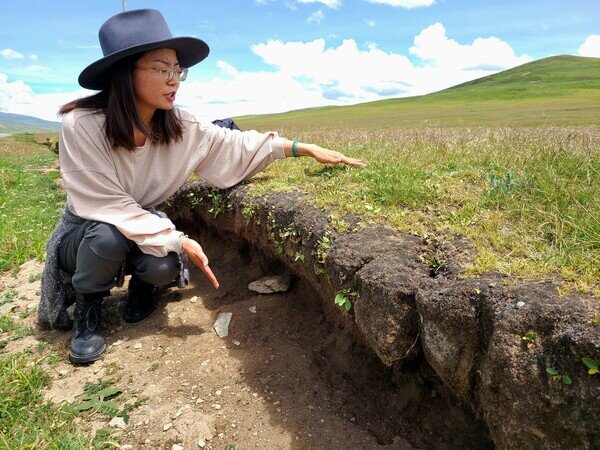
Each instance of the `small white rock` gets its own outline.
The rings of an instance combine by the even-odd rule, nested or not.
[[[173,444],[173,447],[172,445],[171,450],[184,450],[184,447],[178,444]]]
[[[115,428],[125,429],[126,428],[126,424],[123,418],[124,417],[115,417],[109,422],[109,426]]]
[[[221,405],[216,403],[211,405],[212,408],[217,410],[221,409]]]
[[[198,298],[197,296],[193,296],[190,300],[191,303],[196,303]]]
[[[236,340],[232,342],[235,344],[233,345],[240,346],[241,344],[241,342]]]
[[[255,314],[257,312],[256,307],[257,306],[253,306],[249,308],[249,310],[250,312]]]
[[[525,306],[525,302],[521,301],[519,301],[516,306],[520,309],[521,308],[524,306]]]
[[[133,445],[129,444],[125,444],[121,446],[121,449],[124,450],[133,450]]]
[[[136,344],[135,342],[134,349],[140,349],[142,348],[142,344],[141,342],[137,342]]]
[[[174,419],[175,419],[182,415],[184,411],[184,408],[180,408],[177,412],[173,414],[171,418]]]
[[[215,395],[220,396],[222,393],[222,391],[220,390],[216,390],[215,393]]]
[[[206,445],[206,443],[204,439],[199,439],[197,443],[198,447],[204,448]]]
[[[68,373],[68,371],[64,369],[59,371],[59,375],[62,377],[66,376]]]
[[[163,426],[163,431],[167,431],[173,426],[172,423],[168,423]]]

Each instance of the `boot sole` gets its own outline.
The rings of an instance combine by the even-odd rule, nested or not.
[[[72,351],[69,352],[69,358],[72,363],[77,364],[84,364],[92,362],[98,360],[103,353],[105,352],[106,348],[106,343],[97,353],[89,355],[81,355],[72,353]]]

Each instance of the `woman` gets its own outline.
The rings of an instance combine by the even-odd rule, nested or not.
[[[100,329],[102,300],[112,288],[122,282],[124,269],[132,274],[124,316],[126,322],[139,322],[154,311],[153,296],[157,286],[168,284],[178,277],[183,284],[180,254],[185,254],[208,278],[217,289],[219,284],[199,243],[185,236],[170,220],[152,209],[176,192],[193,172],[220,188],[230,187],[262,170],[275,159],[291,156],[310,156],[322,163],[342,163],[361,168],[363,162],[317,146],[284,140],[275,133],[241,132],[201,123],[189,114],[173,107],[179,83],[185,80],[188,69],[208,56],[208,46],[201,40],[187,37],[173,38],[161,14],[155,10],[146,9],[126,12],[112,17],[102,25],[99,35],[104,57],[90,65],[80,74],[79,82],[84,88],[100,90],[96,95],[76,100],[62,107],[63,120],[61,129],[60,168],[67,194],[67,204],[61,221],[48,242],[39,313],[40,322],[55,328],[68,328],[71,324],[65,308],[75,300],[70,355],[73,363],[87,363],[98,359],[106,348]]]

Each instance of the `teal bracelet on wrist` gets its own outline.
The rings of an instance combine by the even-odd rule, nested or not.
[[[299,155],[297,151],[298,141],[296,140],[295,139],[292,143],[291,152],[292,150],[292,155],[295,157],[299,157]]]

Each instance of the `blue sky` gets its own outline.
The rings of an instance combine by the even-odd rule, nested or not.
[[[175,36],[196,36],[206,41],[212,50],[209,58],[192,69],[178,96],[180,106],[206,118],[271,112],[329,104],[349,104],[385,98],[424,94],[533,60],[553,55],[568,54],[600,57],[600,1],[508,1],[497,2],[433,0],[262,0],[209,2],[185,0],[169,1],[127,0],[127,9],[154,8],[162,12]],[[97,37],[98,28],[110,16],[122,10],[122,0],[82,1],[24,1],[4,1],[0,32],[0,111],[20,113],[56,120],[55,111],[59,104],[88,93],[77,86],[78,73],[87,65],[102,56]]]

